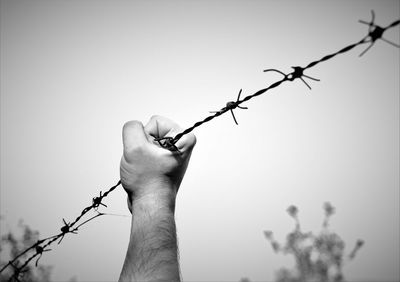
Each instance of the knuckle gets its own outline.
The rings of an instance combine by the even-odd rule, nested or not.
[[[197,140],[196,136],[192,133],[188,133],[190,134],[187,134],[185,143],[186,141],[188,145],[188,146],[192,148],[196,145]]]
[[[195,135],[194,134],[190,134],[192,135],[193,145],[192,144],[193,148],[196,144],[197,142],[197,139]]]
[[[159,120],[163,118],[162,116],[158,115],[152,115],[150,119],[151,120]]]
[[[142,123],[139,121],[135,120],[131,120],[131,121],[126,122],[123,127],[123,131],[125,132],[129,130],[138,128],[138,127],[142,126]]]

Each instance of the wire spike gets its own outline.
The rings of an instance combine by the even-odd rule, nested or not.
[[[392,45],[393,46],[398,47],[396,48],[400,48],[400,45],[397,44],[382,37],[381,36],[381,40],[382,40],[387,43]]]
[[[310,84],[306,84],[308,83],[301,77],[300,78],[307,87],[311,90],[312,88],[308,85]]]
[[[241,94],[242,92],[242,90],[241,88],[238,94],[237,101],[236,101],[237,103],[240,99]]]
[[[233,110],[231,109],[230,111],[234,120],[234,121],[236,124],[237,126],[238,124],[238,123],[235,117]]]
[[[359,54],[359,57],[362,57],[374,44],[375,43],[371,43],[363,52]]]
[[[285,77],[287,77],[287,74],[286,74],[281,71],[277,69],[267,69],[262,72],[269,72],[274,71],[272,72],[277,72]]]

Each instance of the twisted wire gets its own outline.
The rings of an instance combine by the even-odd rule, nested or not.
[[[383,39],[386,42],[382,36],[385,31],[396,26],[400,24],[400,20],[396,20],[387,26],[383,28],[375,24],[374,23],[374,15],[372,20],[369,24],[374,28],[372,29],[370,28],[367,35],[357,42],[349,45],[343,48],[336,52],[327,55],[321,58],[310,63],[304,67],[292,67],[295,69],[292,73],[286,74],[276,69],[269,69],[265,71],[275,71],[281,73],[284,77],[280,80],[273,83],[269,86],[243,98],[243,99],[236,102],[231,103],[237,103],[230,108],[233,109],[241,104],[255,97],[259,96],[272,89],[277,87],[283,83],[287,81],[292,81],[298,78],[302,79],[305,84],[311,89],[308,85],[302,78],[303,76],[309,78],[314,79],[304,75],[303,72],[304,70],[309,69],[321,63],[331,59],[337,56],[348,52],[358,46],[368,43],[374,44],[377,39]],[[228,111],[227,108],[207,117],[202,120],[195,123],[190,127],[184,130],[173,137],[173,143],[175,143],[185,135],[191,132],[195,129],[219,116],[220,116]],[[382,30],[380,37],[376,38],[374,30],[378,28]],[[301,71],[301,76],[297,75],[296,68]],[[164,147],[168,149],[170,147],[166,146]],[[360,54],[361,56],[364,52]]]
[[[396,44],[387,40],[382,37],[385,31],[400,24],[400,19],[395,21],[384,28],[379,26],[374,23],[375,15],[372,10],[372,20],[368,23],[364,21],[360,21],[361,23],[368,24],[369,28],[367,35],[357,42],[349,45],[336,52],[327,55],[318,60],[314,61],[303,67],[293,67],[293,72],[286,74],[278,69],[268,69],[263,72],[275,71],[279,73],[284,77],[265,88],[261,89],[254,93],[245,97],[240,101],[241,89],[236,101],[230,101],[218,111],[213,112],[213,115],[208,116],[202,120],[195,123],[190,127],[184,130],[173,137],[166,137],[156,138],[156,141],[163,147],[172,151],[176,151],[180,153],[175,144],[178,141],[185,135],[191,132],[198,127],[213,120],[213,119],[222,115],[229,111],[232,113],[235,123],[238,124],[232,110],[237,108],[246,109],[245,107],[240,107],[241,104],[263,94],[272,89],[276,88],[285,82],[300,79],[305,83],[308,88],[312,89],[305,81],[303,77],[314,80],[319,81],[318,79],[305,75],[304,71],[344,53],[348,52],[358,46],[368,43],[371,45],[359,55],[361,56],[372,47],[376,40],[380,39],[396,47],[400,47]],[[14,268],[14,272],[9,281],[13,280],[20,281],[19,277],[31,261],[37,257],[36,266],[43,252],[51,250],[47,248],[58,240],[60,244],[65,235],[69,233],[76,233],[80,227],[94,219],[105,214],[97,211],[97,208],[101,205],[105,206],[101,201],[106,197],[121,184],[121,179],[118,182],[103,194],[101,191],[99,196],[93,198],[92,205],[85,207],[72,223],[67,223],[63,218],[64,226],[61,227],[61,232],[53,236],[39,240],[34,244],[27,248],[11,260],[0,269],[0,273],[10,266]],[[37,250],[20,266],[16,266],[18,259],[33,249]],[[98,214],[81,223],[79,223],[83,216],[88,213],[93,208]]]
[[[110,194],[113,191],[121,184],[121,179],[115,185],[110,188],[102,195],[100,191],[100,197],[95,197],[92,201],[92,205],[85,207],[72,223],[66,223],[63,218],[64,226],[60,228],[61,232],[57,234],[47,238],[39,240],[35,243],[29,247],[24,250],[6,264],[0,269],[0,273],[4,271],[7,268],[11,266],[14,268],[14,273],[9,279],[9,281],[15,280],[20,282],[19,277],[23,272],[24,268],[26,268],[30,262],[34,259],[39,256],[36,262],[36,266],[41,256],[44,251],[50,251],[45,249],[50,246],[58,240],[60,239],[60,243],[64,236],[68,233],[73,233],[77,232],[80,227],[86,224],[90,221],[100,216],[105,215],[105,213],[101,213],[97,211],[97,207],[101,204],[102,200]],[[26,259],[21,266],[16,266],[15,264],[18,260],[21,257],[33,249],[36,249],[36,252]],[[84,215],[94,208],[98,214],[81,223],[79,223],[80,221]],[[80,224],[74,227],[78,223]]]

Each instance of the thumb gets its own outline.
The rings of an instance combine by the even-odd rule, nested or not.
[[[139,121],[134,120],[132,121],[126,122],[123,127],[122,137],[123,141],[124,148],[124,152],[129,152],[129,151],[137,149],[145,145],[149,142],[147,138],[147,136],[144,130],[143,124]]]

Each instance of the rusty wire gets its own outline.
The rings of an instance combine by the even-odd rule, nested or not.
[[[359,56],[363,56],[379,39],[396,47],[400,48],[400,46],[382,37],[385,31],[400,24],[400,20],[395,21],[387,26],[382,27],[375,24],[375,13],[371,10],[372,18],[370,22],[359,20],[359,22],[368,26],[368,34],[358,41],[345,47],[334,53],[325,56],[318,60],[312,62],[304,67],[296,66],[292,67],[293,71],[287,74],[277,69],[267,69],[263,72],[276,72],[282,75],[283,78],[260,90],[239,100],[243,89],[240,90],[236,101],[230,101],[218,111],[212,111],[213,115],[208,116],[202,120],[197,122],[174,137],[164,137],[156,138],[155,141],[162,147],[174,152],[181,153],[175,144],[185,135],[191,132],[198,127],[229,111],[231,113],[235,123],[238,124],[233,111],[238,108],[243,109],[248,109],[239,105],[253,98],[261,95],[268,91],[281,85],[282,83],[299,79],[311,90],[311,86],[306,82],[304,78],[318,81],[320,80],[303,73],[305,71],[321,63],[331,59],[338,55],[348,52],[358,46],[368,43],[370,44]],[[0,269],[0,273],[9,267],[13,268],[14,272],[9,281],[13,280],[20,281],[20,276],[23,275],[24,269],[31,261],[37,257],[35,265],[37,266],[39,260],[44,252],[51,251],[47,248],[59,239],[59,245],[67,233],[77,234],[79,227],[98,217],[107,214],[98,212],[99,205],[108,207],[101,201],[106,197],[121,184],[121,179],[116,184],[103,194],[100,192],[99,196],[92,199],[92,204],[83,209],[80,215],[72,222],[68,223],[63,219],[64,224],[60,229],[61,233],[55,235],[44,239],[39,240],[34,244],[23,251]],[[96,211],[96,215],[83,222],[78,224],[84,215],[92,209]],[[35,251],[20,267],[18,259],[30,251]]]

